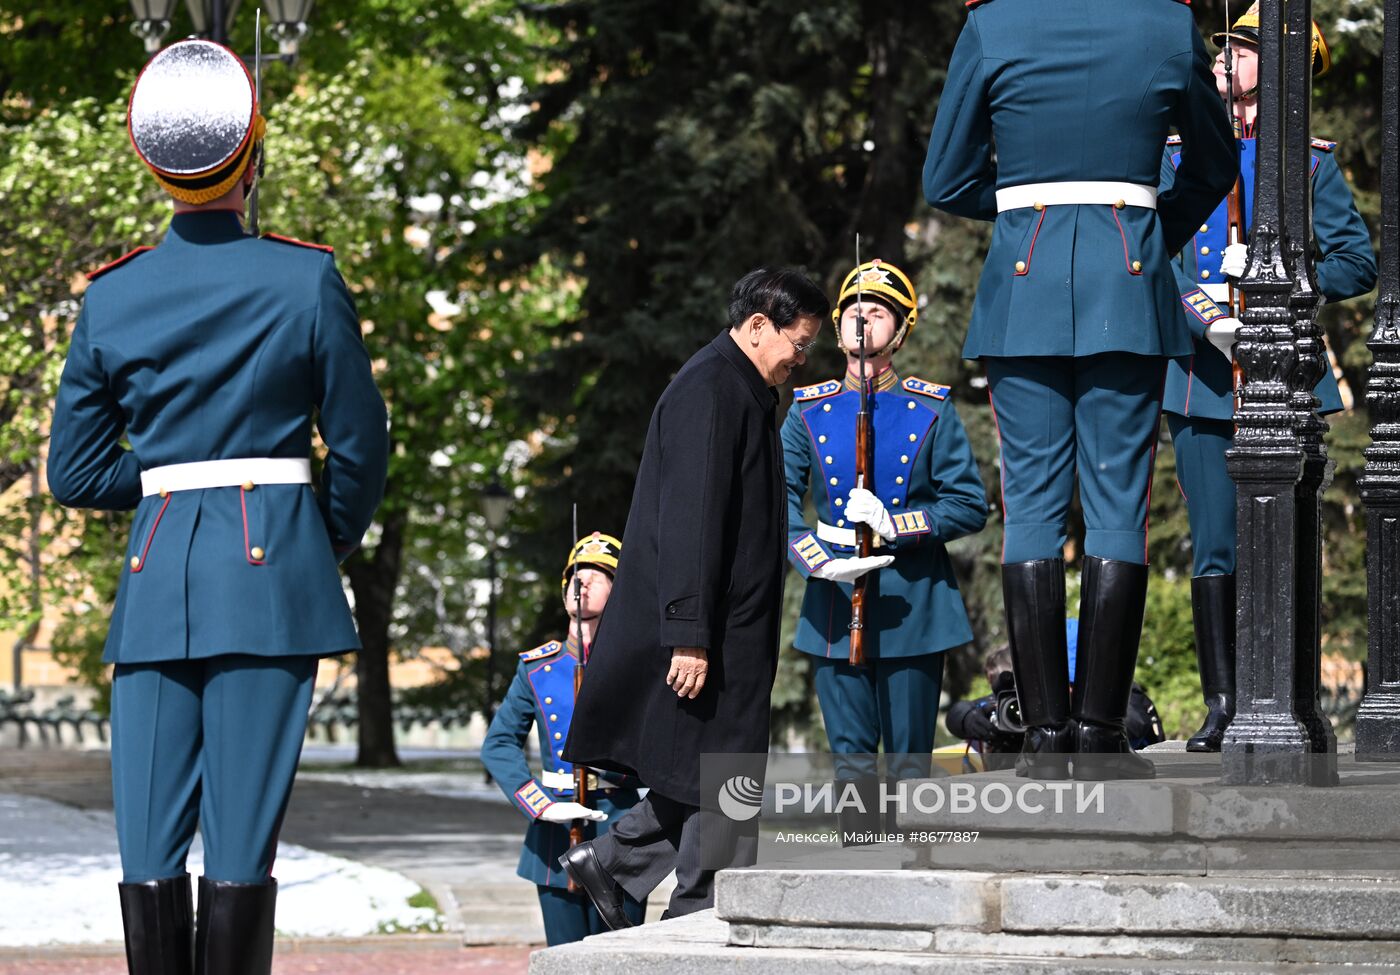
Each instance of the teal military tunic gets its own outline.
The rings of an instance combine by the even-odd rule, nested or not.
[[[268,876],[303,737],[317,657],[360,647],[336,563],[359,544],[384,491],[388,442],[386,417],[351,299],[327,247],[248,236],[232,210],[177,213],[160,245],[139,250],[94,275],[76,324],[55,407],[46,477],[56,500],[68,506],[136,512],[103,659],[114,664],[112,746],[115,811],[126,883],[180,876],[197,823],[205,836],[205,875],[212,880],[261,884]],[[309,458],[314,424],[328,450],[317,484],[269,484],[143,494],[142,470],[218,458]]]
[[[788,519],[789,561],[807,581],[794,646],[814,658],[816,685],[831,748],[837,754],[904,754],[927,756],[932,749],[945,650],[971,642],[972,633],[945,542],[982,530],[987,514],[985,490],[963,425],[946,387],[915,378],[900,380],[892,371],[874,381],[877,390],[868,396],[872,434],[873,476],[867,486],[889,510],[897,533],[894,543],[882,543],[876,554],[893,554],[893,564],[868,575],[866,602],[866,667],[848,666],[852,586],[812,577],[812,572],[831,560],[855,556],[853,530],[843,511],[849,491],[855,487],[855,437],[860,391],[837,380],[798,389],[782,428]],[[820,527],[815,529],[804,521],[804,501],[810,490]]]
[[[500,788],[529,822],[516,874],[537,885],[549,945],[568,943],[608,929],[584,893],[568,893],[568,879],[556,861],[569,847],[569,824],[549,822],[538,817],[552,801],[574,801],[573,766],[561,756],[573,713],[577,650],[573,643],[550,642],[521,654],[516,674],[489,727],[481,752],[483,763]],[[590,807],[607,812],[608,818],[600,823],[585,823],[585,839],[593,839],[639,801],[638,779],[607,772],[596,774],[598,786],[587,798]],[[533,727],[545,776],[533,775],[525,752]],[[627,896],[624,908],[635,923],[641,923],[646,905]]]
[[[1193,335],[1193,354],[1169,364],[1164,405],[1177,456],[1178,480],[1187,503],[1193,542],[1194,576],[1231,574],[1235,567],[1235,489],[1225,467],[1225,453],[1233,442],[1233,383],[1231,362],[1203,338],[1210,322],[1229,315],[1220,260],[1228,241],[1228,203],[1223,200],[1174,261],[1184,318]],[[1336,143],[1314,139],[1311,151],[1312,216],[1316,251],[1315,270],[1318,288],[1328,302],[1342,301],[1373,289],[1378,271],[1370,236],[1333,154]],[[1252,222],[1257,142],[1253,136],[1240,139],[1244,243]],[[1329,365],[1315,390],[1323,415],[1343,410],[1337,380]],[[1171,186],[1181,157],[1182,138],[1170,138],[1162,163],[1161,186]]]
[[[248,236],[232,211],[177,213],[162,244],[130,256],[97,276],[86,292],[57,397],[47,474],[50,491],[65,506],[136,511],[104,657],[108,663],[131,663],[243,653],[261,656],[336,654],[360,648],[336,564],[357,546],[383,494],[387,463],[387,424],[352,300],[327,248]],[[329,450],[317,487],[286,483],[142,495],[141,470],[220,458],[308,458],[314,425]]]
[[[1006,537],[1004,562],[1058,558],[1077,469],[1082,493],[1104,500],[1086,511],[1086,554],[1104,558],[1144,562],[1146,497],[1167,358],[1191,353],[1191,335],[1182,318],[1170,256],[1180,249],[1233,185],[1238,165],[1229,127],[1190,8],[1176,0],[1063,0],[981,0],[973,5],[955,48],[929,143],[922,184],[929,204],[956,215],[996,221],[963,353],[985,363],[1001,440]],[[1187,138],[1177,178],[1152,207],[1111,202],[998,205],[998,194],[1043,184],[1126,183],[1148,193],[1158,185],[1162,145],[1173,126]],[[1111,24],[1113,42],[1102,39]]]

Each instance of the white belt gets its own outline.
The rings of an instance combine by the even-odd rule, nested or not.
[[[1223,306],[1228,301],[1229,289],[1229,284],[1219,283],[1221,284],[1204,284],[1200,286],[1200,290],[1204,292],[1211,300]]]
[[[541,774],[540,780],[545,787],[558,791],[573,791],[576,785],[574,774],[545,770]],[[596,773],[589,773],[587,784],[588,790],[599,792],[612,791],[616,788],[612,783],[599,779]]]
[[[143,497],[168,492],[224,487],[266,484],[311,484],[310,461],[304,458],[237,458],[166,465],[141,472]]]
[[[998,189],[996,193],[998,212],[1029,207],[1057,205],[1086,205],[1101,204],[1156,209],[1157,189],[1153,186],[1113,181],[1065,181],[1028,184]]]
[[[818,520],[816,534],[819,539],[832,544],[853,547],[857,544],[855,529],[837,527]]]
[[[854,529],[836,527],[819,520],[815,533],[818,538],[831,544],[846,546],[854,548],[858,543],[856,532]],[[872,548],[882,548],[885,544],[884,538],[877,533],[872,536]]]

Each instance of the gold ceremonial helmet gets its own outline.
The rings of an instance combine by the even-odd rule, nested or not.
[[[1260,42],[1260,17],[1259,6],[1257,1],[1236,21],[1227,34],[1232,39],[1258,46]],[[1332,67],[1332,58],[1330,49],[1316,21],[1312,21],[1312,69],[1314,78],[1318,78],[1326,74]],[[1227,33],[1223,31],[1213,34],[1211,40],[1218,46],[1223,46]]]
[[[611,576],[615,574],[620,556],[622,544],[618,538],[601,532],[594,532],[579,539],[572,548],[563,571],[561,586],[566,598],[569,596],[568,585],[576,566],[590,566],[603,570]]]
[[[223,196],[238,182],[257,152],[266,127],[256,99],[254,80],[240,58],[226,47],[200,38],[176,42],[156,54],[141,71],[128,102],[128,130],[134,149],[164,190],[185,203],[202,204]]]
[[[831,317],[836,326],[838,345],[846,352],[841,336],[840,321],[844,309],[859,296],[869,299],[878,299],[889,305],[897,312],[904,311],[904,320],[890,347],[898,349],[917,322],[918,314],[917,294],[909,277],[895,265],[877,258],[854,268],[844,279]]]

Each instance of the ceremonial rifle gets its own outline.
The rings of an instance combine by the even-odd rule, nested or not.
[[[1234,51],[1231,34],[1233,27],[1229,18],[1229,5],[1227,1],[1225,11],[1226,23],[1224,64],[1228,104],[1233,139],[1238,153],[1238,140],[1243,135],[1242,126],[1236,112],[1235,94],[1233,88],[1234,64]],[[1244,235],[1242,171],[1233,185],[1227,198],[1227,244],[1239,243]],[[1239,361],[1231,355],[1232,383],[1235,413],[1241,409],[1245,382],[1244,370]],[[1227,302],[1230,316],[1241,321],[1244,309],[1243,294],[1239,292],[1232,280],[1226,276]]]
[[[856,236],[857,310],[856,325],[859,371],[859,409],[856,421],[856,487],[865,489],[871,481],[870,422],[866,374],[866,321],[863,311],[863,298],[859,238],[858,232]],[[864,606],[868,573],[854,580],[851,601],[851,620],[849,626],[849,665],[861,666],[865,663],[864,640]],[[868,558],[873,552],[873,531],[869,525],[859,522],[855,525],[857,557]]]
[[[249,200],[249,227],[252,236],[259,237],[259,188],[264,169],[265,136],[255,150],[257,154],[256,170]],[[255,112],[263,114],[261,78],[261,7],[255,12],[255,45],[254,62]]]
[[[578,656],[574,672],[574,701],[576,706],[582,684],[587,653],[584,641],[580,577],[577,553],[573,555],[573,575],[571,581],[575,610],[575,624],[577,628]],[[587,805],[587,767],[577,763],[573,769],[575,800],[580,805]],[[584,843],[584,820],[576,819],[570,822],[569,833],[570,849]],[[574,503],[572,517],[574,544],[577,545],[578,533],[577,503]],[[570,875],[567,889],[572,893],[580,893],[580,888]]]

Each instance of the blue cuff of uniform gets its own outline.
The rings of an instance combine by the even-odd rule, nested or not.
[[[790,560],[804,578],[810,577],[811,572],[833,559],[833,554],[815,534],[809,530],[791,539],[789,545]]]
[[[518,789],[513,796],[515,802],[522,811],[531,819],[537,819],[547,806],[551,805],[553,800],[543,789],[536,780],[531,779]]]
[[[1218,319],[1226,316],[1226,312],[1201,289],[1197,289],[1182,296],[1182,303],[1188,313],[1188,323],[1193,333],[1199,337],[1204,337],[1205,326]]]
[[[916,509],[892,514],[892,520],[896,533],[895,541],[891,544],[895,547],[909,547],[920,543],[933,534],[933,520],[927,511]]]

